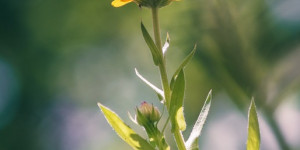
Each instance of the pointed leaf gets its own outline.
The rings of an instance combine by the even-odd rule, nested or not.
[[[140,136],[127,125],[121,120],[119,116],[108,108],[99,103],[98,104],[98,105],[105,117],[108,122],[115,131],[119,136],[121,138],[127,143],[135,150],[154,150],[154,148],[144,139]]]
[[[199,150],[198,141],[198,139],[201,133],[203,126],[205,122],[210,108],[212,96],[212,90],[210,90],[210,91],[203,106],[201,111],[195,124],[194,125],[193,129],[186,143],[187,150]]]
[[[158,98],[160,102],[164,104],[165,103],[164,99],[164,95],[162,95],[157,93]]]
[[[163,56],[165,54],[169,46],[170,40],[169,34],[167,33],[166,41],[162,49],[163,53]]]
[[[184,74],[183,70],[181,70],[178,75],[178,76],[175,81],[174,85],[174,89],[171,96],[170,109],[170,116],[172,123],[172,132],[174,132],[176,128],[179,128],[179,130],[184,131],[186,128],[186,123],[184,118],[183,107],[184,92],[185,88],[185,83]]]
[[[130,120],[137,125],[138,125],[137,121],[135,117],[132,117],[132,116],[128,111],[127,114]]]
[[[142,22],[141,23],[141,28],[144,39],[150,49],[150,51],[151,51],[154,63],[156,66],[160,64],[161,60],[160,62],[161,58],[160,60],[160,54],[159,50],[155,44],[153,40],[146,29]]]
[[[258,120],[257,115],[255,103],[253,98],[252,98],[248,114],[248,133],[247,146],[247,150],[259,150],[260,148],[260,132]]]
[[[194,55],[194,54],[196,50],[196,44],[193,49],[190,53],[184,60],[176,71],[172,77],[170,84],[171,90],[172,90],[174,86],[174,82],[177,77],[179,72],[183,69],[185,68],[185,67]]]
[[[161,100],[162,97],[164,100],[164,92],[160,89],[156,87],[156,86],[151,83],[141,75],[139,73],[135,67],[135,72],[138,77],[145,83],[154,90],[157,94],[160,100]]]

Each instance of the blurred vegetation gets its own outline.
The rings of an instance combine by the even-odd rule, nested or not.
[[[159,79],[153,75],[154,69],[150,55],[146,49],[139,30],[139,23],[141,19],[150,26],[149,10],[145,9],[141,10],[133,4],[119,9],[112,8],[109,1],[85,0],[67,0],[63,1],[49,0],[29,0],[25,1],[9,0],[1,0],[0,5],[0,149],[6,150],[77,149],[97,149],[97,147],[116,149],[122,141],[112,141],[115,147],[106,144],[92,134],[101,134],[105,137],[104,131],[101,126],[97,126],[99,131],[89,131],[86,136],[95,137],[95,141],[86,142],[90,146],[75,147],[69,146],[75,143],[67,143],[70,134],[64,135],[71,124],[74,128],[74,124],[67,122],[73,114],[87,110],[85,118],[95,114],[100,118],[96,102],[102,100],[115,106],[121,112],[125,112],[130,108],[134,108],[142,98],[154,99],[155,95],[151,95],[147,88],[139,85],[139,81],[134,75],[133,67],[136,67],[150,79]],[[198,44],[196,59],[187,70],[187,94],[185,103],[187,110],[187,118],[188,124],[192,124],[200,110],[202,104],[209,89],[213,89],[215,93],[225,92],[241,111],[246,114],[251,97],[255,97],[258,108],[271,126],[283,149],[287,142],[281,135],[281,131],[276,122],[274,112],[289,95],[299,95],[300,77],[300,37],[299,2],[291,0],[285,2],[252,0],[247,1],[237,0],[224,1],[220,0],[192,0],[177,2],[161,10],[161,17],[162,35],[165,36],[167,31],[170,33],[172,45],[168,52],[170,72],[188,52],[188,48],[192,49],[194,42]],[[86,124],[95,122],[86,122],[79,120],[77,128],[69,132],[77,132],[81,129],[92,128]],[[118,90],[119,94],[111,93],[111,89]],[[171,50],[178,51],[180,55],[173,54]]]

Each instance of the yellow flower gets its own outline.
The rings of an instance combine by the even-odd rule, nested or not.
[[[115,0],[111,3],[113,7],[120,7],[127,4],[127,3],[134,2],[141,7],[158,8],[165,6],[169,4],[173,1],[180,1],[178,0]]]
[[[133,0],[115,0],[110,4],[114,7],[120,7],[128,3],[133,2]]]

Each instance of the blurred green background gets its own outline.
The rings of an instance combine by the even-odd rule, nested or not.
[[[99,101],[118,113],[127,123],[144,136],[142,129],[131,123],[127,116],[127,112],[134,114],[134,109],[143,101],[150,102],[161,108],[154,93],[135,76],[134,68],[138,69],[141,74],[156,85],[160,85],[158,69],[153,66],[150,52],[142,38],[139,26],[142,19],[148,29],[152,32],[150,9],[140,9],[132,3],[120,8],[114,8],[110,5],[111,1],[87,0],[0,0],[0,150],[106,150],[130,149],[130,147],[117,136],[108,124],[96,105]],[[169,76],[173,73],[182,60],[192,49],[196,42],[198,46],[196,56],[186,69],[187,86],[185,100],[185,116],[189,128],[183,134],[187,138],[209,90],[213,88],[213,102],[209,116],[200,139],[200,148],[206,150],[245,150],[247,131],[247,110],[252,96],[256,99],[259,114],[262,142],[261,150],[300,149],[300,101],[300,0],[277,1],[273,0],[186,0],[180,2],[173,2],[170,6],[160,9],[161,32],[164,39],[168,31],[171,38],[171,45],[167,53]],[[173,138],[169,135],[168,142],[174,145]]]

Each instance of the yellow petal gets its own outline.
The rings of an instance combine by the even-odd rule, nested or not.
[[[133,1],[134,0],[115,0],[110,4],[114,7],[120,7],[124,5]]]

